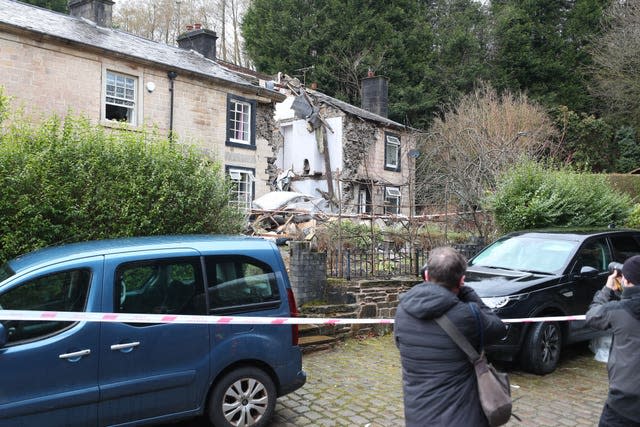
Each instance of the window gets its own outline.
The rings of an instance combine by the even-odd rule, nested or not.
[[[29,281],[9,290],[0,296],[0,308],[10,310],[63,311],[84,311],[91,279],[91,272],[87,269],[78,269],[51,274]],[[8,343],[27,340],[31,340],[51,335],[59,332],[71,326],[74,322],[47,321],[2,321],[7,332]]]
[[[251,209],[254,191],[254,170],[250,169],[231,167],[227,167],[227,172],[232,182],[233,186],[232,185],[233,196],[230,201],[230,203],[237,206],[241,210],[247,211]]]
[[[257,260],[243,256],[221,256],[217,257],[207,257],[206,262],[210,313],[229,312],[242,312],[262,309],[266,307],[280,304],[280,297],[275,275],[269,266]]]
[[[607,244],[604,238],[590,241],[586,243],[580,249],[576,258],[577,262],[575,268],[575,272],[579,272],[584,267],[591,267],[602,273],[607,270],[608,264],[611,261]]]
[[[256,102],[235,96],[229,95],[227,102],[227,145],[236,146],[247,148],[255,149],[255,118]]]
[[[155,314],[160,313],[183,314],[204,314],[204,288],[202,284],[199,258],[192,259],[182,259],[162,260],[139,263],[125,264],[117,268],[114,290],[114,302],[115,312],[124,313],[146,313]],[[135,326],[146,326],[143,324],[131,324]]]
[[[385,187],[385,214],[399,214],[400,210],[401,193],[398,187]]]
[[[614,256],[614,261],[623,263],[627,259],[632,256],[640,253],[640,245],[636,239],[635,235],[612,235],[610,238],[613,246]]]
[[[137,89],[138,79],[139,78],[106,70],[105,82],[105,106],[104,110],[105,114],[105,119],[129,123],[133,125],[137,125],[137,115],[136,111],[137,101]]]
[[[400,171],[400,140],[397,136],[385,133],[385,170]]]

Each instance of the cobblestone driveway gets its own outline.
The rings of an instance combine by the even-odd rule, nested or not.
[[[303,388],[278,400],[275,415],[269,427],[339,426],[368,427],[404,427],[401,382],[401,369],[399,355],[391,335],[363,340],[349,340],[334,349],[303,355],[303,364],[308,376],[307,382]],[[514,413],[522,418],[521,422],[513,420],[506,427],[533,426],[567,426],[596,427],[607,392],[606,364],[595,361],[587,346],[583,344],[567,349],[559,367],[554,373],[544,376],[538,376],[515,370],[510,371],[514,404]],[[201,419],[168,425],[172,427],[202,427],[206,425]]]
[[[271,427],[330,426],[388,427],[404,425],[399,354],[393,343],[392,335],[364,340],[350,340],[333,350],[304,355],[303,364],[308,376],[306,386],[294,393],[279,399]],[[585,344],[569,348],[559,367],[553,374],[542,376],[527,374],[517,370],[510,371],[510,378],[513,385],[514,412],[522,418],[522,423],[514,420],[506,426],[596,426],[607,391],[606,365],[595,360]]]

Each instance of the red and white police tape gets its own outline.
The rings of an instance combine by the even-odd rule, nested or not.
[[[394,319],[367,319],[345,318],[267,317],[232,316],[184,315],[156,314],[107,313],[95,312],[72,312],[50,311],[6,310],[0,310],[0,320],[39,321],[69,321],[139,323],[205,324],[268,324],[272,325],[331,324],[394,324]],[[585,315],[574,315],[572,316],[558,316],[506,319],[501,319],[506,323],[554,322],[559,321],[585,320]]]

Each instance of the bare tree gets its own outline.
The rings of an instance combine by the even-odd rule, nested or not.
[[[206,28],[216,32],[219,39],[218,57],[223,60],[246,66],[247,62],[244,53],[244,43],[240,31],[241,21],[251,0],[122,0],[115,3],[113,23],[122,30],[156,41],[168,44],[175,45],[178,36],[187,30],[187,25],[201,24]],[[227,42],[232,39],[232,43]]]
[[[472,93],[462,98],[458,104],[447,109],[442,118],[436,118],[430,129],[419,143],[421,153],[416,166],[416,195],[418,203],[429,206],[437,206],[446,211],[451,208],[473,222],[481,237],[489,233],[480,208],[483,198],[496,188],[497,179],[501,173],[523,158],[533,158],[549,152],[553,143],[554,127],[544,108],[532,102],[524,95],[513,95],[507,92],[501,96],[490,86],[482,85]]]
[[[592,44],[592,50],[594,65],[593,71],[596,83],[591,92],[605,102],[611,112],[630,118],[636,127],[640,127],[640,1],[613,1],[610,7],[605,14],[603,34]]]

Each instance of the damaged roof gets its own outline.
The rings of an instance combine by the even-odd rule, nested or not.
[[[110,52],[118,56],[124,56],[141,61],[160,65],[175,71],[183,70],[216,81],[220,84],[233,87],[239,90],[282,101],[284,96],[276,91],[254,85],[250,82],[197,52],[159,43],[118,30],[99,26],[87,19],[79,18],[11,0],[0,0],[0,28],[6,31],[27,30],[47,39],[56,40],[81,47],[90,47]]]
[[[410,128],[400,123],[394,121],[361,108],[355,106],[312,89],[305,89],[310,96],[321,102],[328,104],[349,114],[354,115],[366,120],[380,123],[385,126],[405,130],[409,130]]]

